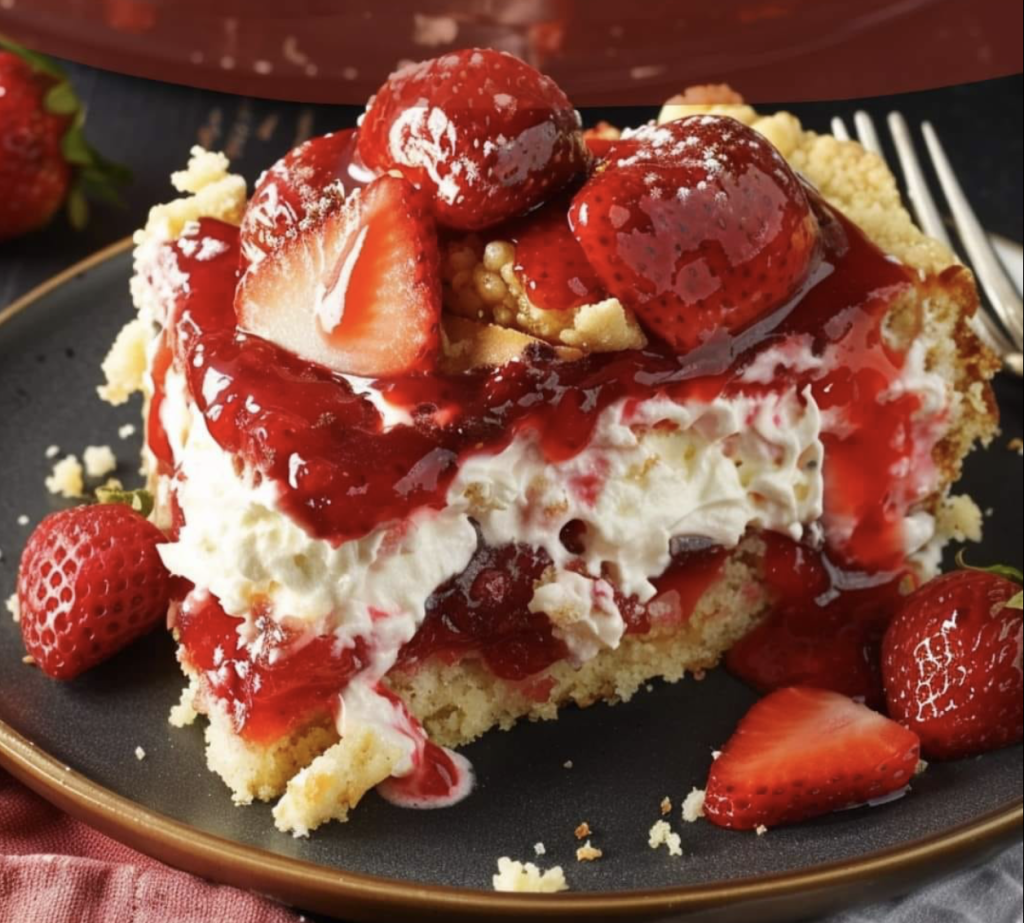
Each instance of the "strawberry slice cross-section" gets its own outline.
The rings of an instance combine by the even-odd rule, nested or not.
[[[235,308],[239,326],[307,360],[342,373],[367,377],[388,377],[432,368],[439,346],[441,295],[437,234],[427,198],[404,179],[385,174],[357,191],[299,230],[246,274],[236,290]]]
[[[790,687],[774,692],[755,704],[741,721],[710,770],[706,791],[705,816],[717,825],[742,831],[791,823],[883,798],[907,787],[918,766],[920,745],[917,735],[880,714],[836,692],[808,687]]]

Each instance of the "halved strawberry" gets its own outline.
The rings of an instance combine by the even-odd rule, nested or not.
[[[365,186],[374,176],[362,163],[357,153],[358,129],[349,129],[312,138],[290,151],[261,176],[247,206],[240,230],[240,268],[244,271],[250,264],[259,262],[266,254],[275,249],[309,216],[315,215],[333,199],[342,199],[356,188]]]
[[[350,195],[344,202],[332,202],[314,224],[304,226],[245,274],[235,294],[235,309],[240,327],[306,359],[340,372],[369,377],[385,377],[432,367],[438,349],[441,296],[437,234],[426,197],[404,179],[385,175]]]
[[[741,830],[791,823],[881,798],[908,785],[920,760],[918,735],[866,707],[836,692],[806,687],[791,687],[771,693],[751,708],[712,765],[706,788],[705,815],[718,826]]]

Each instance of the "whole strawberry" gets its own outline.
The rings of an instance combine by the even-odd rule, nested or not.
[[[67,202],[69,218],[76,227],[87,220],[86,194],[116,202],[115,187],[129,178],[125,170],[104,160],[87,146],[82,135],[83,110],[62,70],[48,59],[0,39],[0,243],[46,225],[63,203]]]
[[[582,134],[579,116],[561,89],[552,80],[510,54],[489,49],[466,49],[397,70],[371,100],[360,129],[359,151],[368,167],[383,171],[398,169],[412,183],[432,193],[437,221],[444,226],[461,229],[482,229],[524,212],[544,201],[587,168],[590,159]]]
[[[776,149],[763,136],[732,118],[714,115],[691,116],[659,126],[647,126],[612,145],[593,174],[576,195],[569,216],[572,229],[605,289],[636,312],[643,327],[681,353],[688,352],[718,333],[736,333],[789,300],[811,272],[817,253],[818,225],[802,185]]]
[[[17,588],[21,631],[26,650],[46,674],[65,681],[100,663],[158,625],[166,615],[170,592],[170,577],[157,552],[157,545],[165,540],[161,532],[137,512],[122,504],[100,504],[69,509],[47,516],[32,533],[21,559]]]
[[[1022,620],[1020,584],[1002,575],[1013,570],[999,567],[996,572],[967,569],[949,573],[930,581],[907,598],[885,633],[882,650],[882,669],[889,714],[920,735],[923,755],[933,759],[951,759],[971,755],[1022,741],[1022,703],[1024,699],[1024,675],[1022,669]]]

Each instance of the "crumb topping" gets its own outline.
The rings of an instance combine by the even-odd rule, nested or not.
[[[76,456],[68,455],[55,464],[51,474],[45,480],[46,489],[52,494],[62,496],[69,499],[80,499],[84,493],[83,469]]]
[[[575,828],[574,833],[577,840],[583,839],[591,835],[592,831],[587,821],[583,821]]]
[[[587,352],[604,352],[643,348],[647,341],[634,315],[615,298],[564,310],[549,310],[535,306],[524,291],[515,273],[515,244],[504,240],[492,240],[485,244],[475,234],[449,244],[442,258],[442,274],[445,308],[458,316],[515,330],[546,342],[568,346]]]
[[[585,843],[576,850],[576,857],[578,862],[584,862],[595,861],[603,856],[603,851],[599,848],[592,846],[591,841],[588,839]]]
[[[543,893],[554,893],[569,890],[562,868],[558,865],[543,871],[530,861],[525,863],[505,857],[497,859],[498,871],[492,878],[494,890],[502,892]]]
[[[691,823],[695,822],[704,816],[705,790],[694,787],[684,800],[682,807],[682,818],[684,822]]]
[[[650,829],[648,843],[653,850],[665,845],[671,856],[682,856],[681,841],[680,835],[672,830],[670,824],[664,820],[658,820]]]
[[[672,803],[670,798],[667,796],[662,799],[659,806],[661,815],[668,815],[672,810]]]
[[[87,446],[83,453],[83,460],[86,475],[91,478],[101,478],[113,472],[117,466],[117,458],[109,446]]]

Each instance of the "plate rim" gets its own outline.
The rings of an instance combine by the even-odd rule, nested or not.
[[[872,881],[886,886],[871,895],[878,900],[898,891],[901,878],[918,884],[988,855],[1020,838],[1024,817],[1024,796],[965,823],[919,839],[849,859],[768,875],[696,885],[617,892],[568,892],[556,895],[516,894],[408,881],[329,867],[228,840],[151,809],[96,782],[58,760],[0,719],[0,767],[51,803],[120,842],[179,869],[253,891],[271,895],[293,905],[328,914],[337,912],[341,900],[347,917],[355,912],[360,919],[379,919],[381,913],[398,909],[454,913],[461,918],[512,917],[527,913],[548,918],[620,918],[772,903],[788,898],[810,898],[809,913],[830,894]],[[128,236],[96,252],[44,281],[0,310],[0,325],[87,271],[124,253],[134,242]]]

